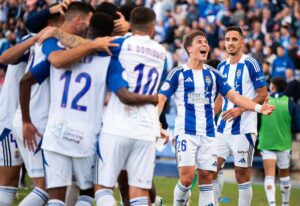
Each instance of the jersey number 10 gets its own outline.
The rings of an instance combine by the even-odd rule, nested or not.
[[[153,94],[155,88],[158,80],[159,74],[156,68],[151,68],[148,73],[147,77],[147,81],[142,91],[142,94]],[[145,65],[143,64],[138,64],[133,70],[138,72],[138,76],[135,89],[134,92],[136,93],[140,93],[141,91],[142,82],[144,71]],[[154,83],[150,90],[150,85],[153,79],[153,75],[154,77]]]

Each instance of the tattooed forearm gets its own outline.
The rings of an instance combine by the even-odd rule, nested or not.
[[[89,40],[87,40],[75,35],[66,33],[58,29],[56,29],[53,34],[55,38],[56,38],[65,46],[69,48],[73,48],[78,46],[83,43],[87,42]]]

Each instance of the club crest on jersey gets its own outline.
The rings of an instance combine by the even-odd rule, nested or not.
[[[236,73],[237,77],[240,77],[241,75],[241,70],[240,69],[236,71],[238,72]]]
[[[211,84],[211,82],[212,82],[210,77],[208,76],[206,76],[205,80],[207,84]]]
[[[162,85],[161,90],[163,91],[167,91],[170,87],[170,83],[166,82]]]

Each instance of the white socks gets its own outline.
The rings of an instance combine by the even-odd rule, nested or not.
[[[116,200],[115,199],[113,195],[113,191],[109,189],[102,189],[98,190],[95,194],[96,204],[98,206],[117,206]]]
[[[197,205],[202,206],[214,206],[214,199],[213,184],[202,184],[200,185],[199,186],[199,194],[200,198],[199,199],[199,204]]]
[[[237,185],[239,186],[239,195],[238,206],[249,206],[251,205],[252,195],[252,188],[251,181]]]
[[[219,192],[219,184],[218,179],[214,179],[216,180],[213,180],[213,186],[214,200],[214,205],[217,206],[218,206]]]
[[[130,206],[147,206],[149,205],[148,201],[148,197],[146,196],[144,197],[139,197],[131,199],[130,200]]]
[[[218,173],[218,178],[217,176],[219,188],[218,198],[221,198],[222,192],[224,185],[224,180],[223,169],[221,169]]]
[[[92,206],[93,204],[93,200],[95,200],[91,197],[86,195],[81,195],[83,196],[79,196],[79,197],[76,204],[74,205],[77,206]]]
[[[173,205],[176,206],[184,206],[188,200],[189,196],[189,194],[190,186],[186,187],[181,184],[179,180],[176,186],[175,185],[174,194],[174,201]]]
[[[276,205],[275,200],[275,193],[276,189],[275,184],[275,177],[273,176],[266,176],[264,182],[264,186],[267,198],[269,205],[270,206],[274,206]]]
[[[282,205],[284,206],[288,206],[289,204],[290,195],[291,189],[291,185],[290,176],[285,177],[281,178],[280,179],[280,187],[282,195]]]
[[[37,206],[41,206],[45,205],[48,201],[48,193],[45,191],[39,188],[35,187],[22,201],[19,205],[20,206],[30,206],[34,205]]]
[[[12,206],[15,198],[16,192],[17,194],[17,189],[16,187],[4,186],[0,186],[0,205],[3,206]]]
[[[61,201],[56,199],[53,199],[48,201],[48,206],[65,206],[65,203]]]

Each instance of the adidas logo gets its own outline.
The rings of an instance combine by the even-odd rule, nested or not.
[[[212,166],[217,167],[217,161],[215,161],[212,165]]]
[[[193,82],[193,81],[189,76],[188,78],[183,81],[185,82]]]
[[[243,158],[238,161],[241,163],[246,163],[245,159]]]

